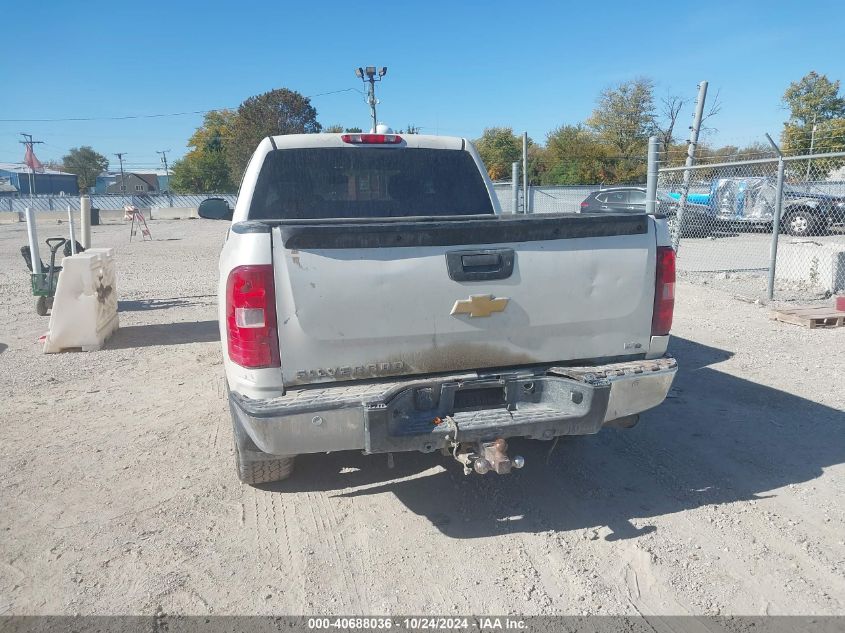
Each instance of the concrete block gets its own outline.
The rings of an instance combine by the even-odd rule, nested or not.
[[[43,349],[44,353],[54,353],[69,349],[80,348],[84,351],[92,351],[100,349],[107,338],[118,328],[116,272],[113,248],[92,248],[82,253],[63,259],[51,313],[50,322]]]
[[[833,242],[821,243],[810,240],[789,242],[782,239],[778,245],[778,257],[776,269],[776,280],[793,282],[815,287],[834,293],[845,290],[845,242]]]
[[[198,218],[198,207],[153,207],[151,210],[151,219],[155,220],[172,219],[183,219]]]

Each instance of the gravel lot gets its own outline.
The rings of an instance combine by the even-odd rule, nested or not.
[[[0,614],[301,614],[305,613],[724,614],[845,614],[845,330],[810,330],[770,321],[765,307],[737,301],[711,288],[680,283],[672,349],[682,368],[669,399],[633,429],[560,442],[553,454],[542,442],[514,442],[527,461],[525,469],[507,477],[464,477],[457,464],[439,456],[402,454],[388,470],[385,457],[345,453],[300,458],[293,480],[261,490],[239,484],[235,476],[215,314],[216,259],[226,225],[207,221],[158,221],[150,225],[156,241],[128,243],[128,226],[95,226],[94,245],[117,247],[121,328],[102,352],[42,355],[36,342],[49,322],[36,316],[19,247],[26,241],[24,225],[0,226],[0,396],[5,404],[0,446]],[[41,238],[63,233],[65,227],[40,227]]]

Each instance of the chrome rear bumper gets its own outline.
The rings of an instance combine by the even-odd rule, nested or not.
[[[230,403],[235,420],[263,453],[285,455],[359,449],[369,453],[405,451],[434,451],[454,441],[475,441],[494,438],[523,437],[549,440],[555,436],[593,434],[612,421],[634,416],[664,401],[677,371],[677,363],[672,357],[633,361],[598,366],[522,368],[489,373],[477,372],[419,377],[379,382],[357,383],[294,390],[282,397],[257,401],[231,392]]]

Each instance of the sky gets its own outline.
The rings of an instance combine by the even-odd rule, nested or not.
[[[220,2],[216,0],[125,3],[45,0],[29,11],[2,11],[0,52],[4,61],[0,81],[0,162],[22,161],[21,131],[45,142],[35,148],[41,161],[58,160],[72,147],[88,144],[117,164],[115,152],[124,152],[127,169],[161,167],[157,150],[167,150],[170,162],[187,152],[186,141],[203,119],[200,114],[117,120],[67,121],[24,121],[20,119],[101,118],[179,113],[238,106],[247,97],[283,86],[311,97],[321,123],[368,128],[369,114],[356,66],[388,66],[388,74],[377,87],[379,120],[399,129],[413,123],[425,132],[478,138],[486,127],[508,126],[543,143],[548,132],[561,125],[581,122],[591,114],[601,89],[640,76],[654,79],[657,99],[671,91],[690,101],[680,116],[680,135],[685,137],[699,80],[708,80],[710,99],[718,92],[722,111],[708,123],[715,128],[708,141],[741,146],[779,134],[787,114],[780,100],[786,87],[813,69],[833,79],[845,79],[845,1],[786,1],[530,2],[469,1],[383,2]]]

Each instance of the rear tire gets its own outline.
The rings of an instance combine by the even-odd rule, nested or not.
[[[241,482],[252,485],[276,482],[282,481],[290,477],[293,471],[295,457],[274,457],[261,453],[257,455],[253,452],[241,448],[236,440],[235,445],[237,474]],[[259,459],[254,458],[259,455]]]
[[[278,456],[265,453],[258,448],[240,424],[234,407],[230,398],[230,411],[232,420],[235,449],[235,461],[236,471],[241,482],[252,485],[282,481],[290,477],[293,471],[295,456]]]

